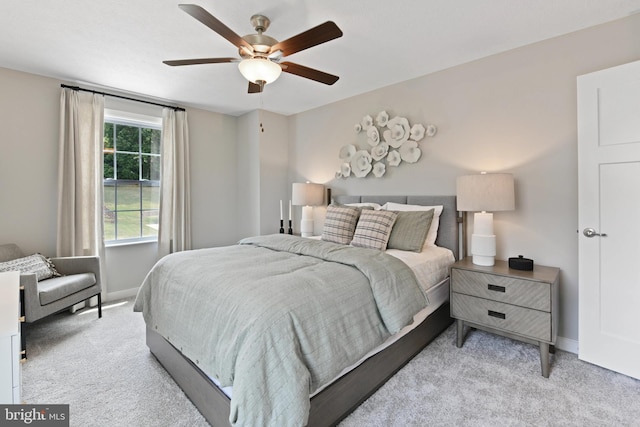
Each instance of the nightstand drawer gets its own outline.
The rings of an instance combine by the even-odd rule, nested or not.
[[[546,312],[521,307],[462,294],[454,293],[451,300],[451,315],[456,318],[497,329],[522,335],[537,340],[551,342],[551,314]]]
[[[551,312],[551,285],[547,283],[485,273],[455,268],[451,271],[452,292],[469,295],[548,312]]]

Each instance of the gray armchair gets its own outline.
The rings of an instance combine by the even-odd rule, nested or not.
[[[83,256],[81,257],[73,257],[51,258],[57,270],[63,276],[49,278],[38,282],[35,274],[20,274],[20,285],[24,287],[24,311],[25,321],[30,323],[89,299],[94,296],[98,296],[98,317],[102,318],[100,266],[99,257]],[[14,244],[0,245],[0,262],[8,261],[23,257],[24,255],[20,248]]]

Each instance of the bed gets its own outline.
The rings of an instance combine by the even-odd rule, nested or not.
[[[356,363],[345,366],[340,373],[310,394],[307,426],[326,426],[335,425],[352,411],[439,334],[451,324],[452,320],[449,315],[448,292],[448,277],[428,293],[431,304],[419,312],[410,324],[359,359]],[[201,362],[185,356],[180,340],[157,332],[151,324],[147,323],[147,344],[152,353],[170,374],[207,420],[214,427],[231,425],[229,420],[232,409],[230,396],[234,391],[220,386],[215,374],[208,375],[200,368]],[[443,205],[436,242],[436,246],[449,249],[455,259],[459,258],[459,220],[454,196],[334,196],[334,201],[342,204],[363,203],[375,203],[382,204],[389,202],[412,205],[434,206]]]

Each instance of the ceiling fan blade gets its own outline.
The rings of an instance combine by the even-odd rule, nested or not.
[[[243,46],[253,52],[253,48],[250,44],[220,21],[200,6],[192,4],[180,4],[179,7],[187,13],[217,33],[239,48]]]
[[[249,82],[248,89],[248,93],[258,93],[262,92],[263,89],[263,85],[256,84],[252,82]]]
[[[205,58],[195,59],[175,60],[171,60],[163,61],[166,65],[173,66],[193,65],[202,64],[225,63],[232,62],[236,62],[239,60],[236,58],[232,58]]]
[[[314,69],[297,64],[289,62],[284,62],[280,64],[284,72],[293,74],[329,85],[334,84],[340,77],[333,75]]]
[[[342,36],[344,34],[335,23],[331,21],[326,22],[288,39],[280,42],[271,47],[270,52],[274,52],[280,50],[283,52],[282,56],[287,56],[306,49],[329,41]]]

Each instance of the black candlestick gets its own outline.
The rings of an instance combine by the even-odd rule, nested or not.
[[[284,222],[282,218],[280,221],[280,226],[279,233],[284,234]]]
[[[292,223],[291,219],[289,219],[289,223],[288,234],[292,235],[293,234],[292,229]]]

